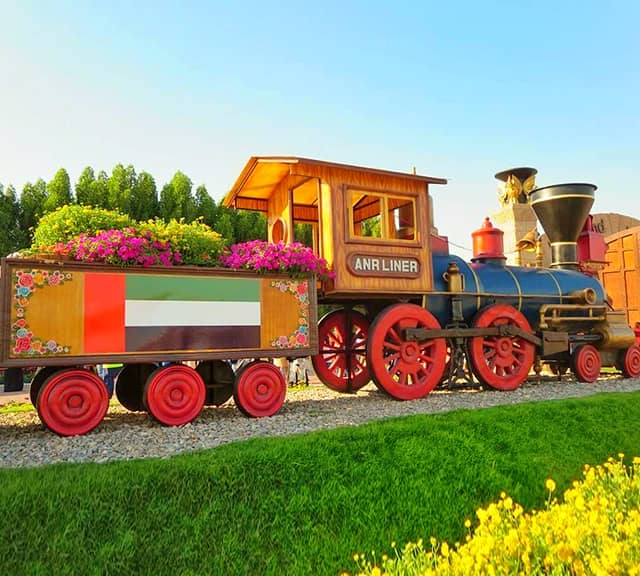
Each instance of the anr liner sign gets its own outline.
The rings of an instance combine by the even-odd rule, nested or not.
[[[420,272],[420,263],[417,258],[354,253],[349,256],[348,263],[348,267],[353,274],[360,276],[384,276],[417,277]]]

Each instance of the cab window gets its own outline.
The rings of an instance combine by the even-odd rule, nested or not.
[[[416,241],[416,207],[414,198],[360,190],[350,189],[347,193],[351,237],[393,241]]]

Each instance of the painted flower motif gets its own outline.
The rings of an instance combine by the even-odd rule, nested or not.
[[[56,351],[57,345],[57,343],[53,340],[49,340],[46,344],[47,349],[53,352],[54,351]]]
[[[32,274],[27,273],[23,273],[18,276],[18,282],[19,286],[28,288],[29,290],[33,289],[34,283],[34,278]]]
[[[28,335],[28,331],[26,328],[22,327],[16,331],[16,334],[17,338],[23,338]]]
[[[20,286],[17,288],[17,292],[19,296],[28,296],[31,292],[30,288],[24,286]]]
[[[27,352],[31,349],[31,337],[27,336],[17,338],[14,350],[16,353],[20,353]]]

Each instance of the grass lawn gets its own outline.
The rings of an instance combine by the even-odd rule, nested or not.
[[[390,550],[390,544],[434,535],[454,541],[464,536],[463,520],[505,490],[527,508],[543,506],[545,495],[544,480],[552,475],[561,490],[580,477],[583,463],[596,464],[615,454],[640,455],[640,392],[411,417],[292,437],[251,440],[166,460],[146,460],[103,464],[59,465],[36,469],[0,470],[0,571],[4,574],[150,574],[157,575],[212,574],[333,574],[356,567],[351,562],[352,553],[374,550],[379,554]]]

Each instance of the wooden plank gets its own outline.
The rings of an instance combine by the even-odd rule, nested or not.
[[[307,347],[310,345],[310,324],[311,320],[310,283],[309,279],[293,279],[283,280],[263,279],[261,294],[261,326],[260,347],[266,349],[281,348],[285,350]]]

